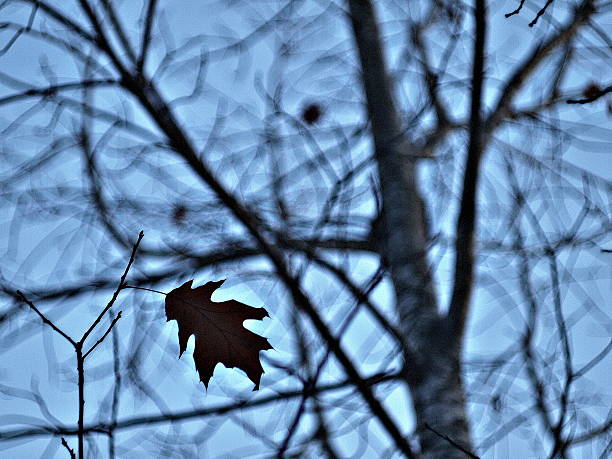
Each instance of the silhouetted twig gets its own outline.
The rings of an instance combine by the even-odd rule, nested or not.
[[[529,27],[532,27],[537,24],[538,21],[540,17],[544,14],[546,10],[554,0],[547,0],[545,4],[536,14],[535,18],[529,23]]]
[[[540,17],[544,14],[546,10],[554,0],[547,0],[544,6],[537,12],[535,17],[528,25],[532,27],[537,24]],[[526,0],[521,0],[517,8],[511,12],[505,14],[505,17],[508,18],[514,15],[519,14],[523,7]]]
[[[480,457],[474,454],[468,450],[463,447],[448,436],[439,432],[429,425],[425,423],[425,428],[429,430],[438,436],[444,439],[458,449],[463,452],[469,457],[475,459],[480,459]]]
[[[29,300],[24,295],[20,290],[16,291],[17,296],[31,308],[42,320],[46,324],[65,339],[73,346],[76,353],[78,382],[78,455],[79,459],[85,458],[84,447],[85,428],[84,425],[84,413],[85,401],[84,397],[85,383],[85,371],[84,367],[86,358],[90,355],[97,346],[103,342],[121,317],[122,312],[120,311],[100,338],[91,346],[89,350],[84,352],[84,345],[87,338],[100,322],[106,313],[111,309],[119,294],[126,287],[125,280],[134,261],[138,247],[145,234],[141,231],[136,242],[134,243],[129,261],[120,280],[119,284],[114,293],[111,299],[107,305],[91,324],[77,342],[51,321]],[[61,442],[68,450],[73,458],[75,452],[69,448],[63,437]]]
[[[520,2],[517,8],[513,11],[505,14],[505,17],[508,18],[514,15],[519,14],[524,4],[525,0],[520,0]]]
[[[65,438],[63,436],[61,439],[61,443],[66,449],[70,455],[71,459],[76,459],[76,456],[74,450],[71,448],[69,446]]]

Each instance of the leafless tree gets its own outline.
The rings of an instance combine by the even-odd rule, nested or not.
[[[9,400],[1,410],[0,446],[16,458],[27,440],[51,455],[109,456],[220,457],[224,454],[270,457],[518,457],[528,451],[538,457],[607,457],[612,449],[610,395],[602,386],[612,344],[606,294],[610,277],[610,168],[601,152],[610,151],[610,39],[604,27],[612,17],[610,4],[602,1],[414,2],[355,0],[169,2],[5,0],[0,2],[0,87],[2,250],[0,320],[0,390]],[[277,350],[260,353],[266,372],[258,394],[231,370],[218,370],[207,394],[187,359],[177,360],[176,328],[165,323],[162,295],[124,288],[116,282],[131,252],[129,285],[166,292],[195,276],[196,282],[228,277],[231,293],[264,304],[273,317],[260,330]],[[108,315],[89,364],[81,360],[80,417],[56,414],[51,405],[69,407],[76,374],[65,365],[71,351],[57,343],[109,308],[95,306],[116,291],[124,316]],[[23,389],[24,379],[44,371],[45,360],[50,384]],[[134,237],[141,229],[147,234],[134,258]],[[16,415],[35,408],[41,415]]]

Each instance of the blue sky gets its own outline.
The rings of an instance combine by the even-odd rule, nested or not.
[[[176,112],[213,169],[233,192],[244,200],[273,193],[268,184],[270,165],[259,162],[261,136],[268,128],[283,140],[279,162],[285,171],[329,148],[334,153],[329,170],[321,161],[315,175],[297,171],[287,189],[287,200],[306,218],[320,210],[318,193],[331,189],[335,175],[365,159],[371,146],[366,135],[341,141],[360,121],[362,103],[347,22],[338,18],[338,4],[315,2],[295,6],[306,24],[289,21],[237,55],[217,56],[203,65],[200,95],[176,107]],[[92,126],[111,179],[108,197],[128,195],[152,206],[184,201],[198,213],[192,228],[171,228],[167,208],[133,217],[128,209],[120,209],[119,227],[132,238],[143,228],[147,248],[184,242],[208,248],[229,235],[239,236],[243,231],[227,219],[184,165],[154,142],[161,138],[148,117],[129,99],[112,88],[95,92],[96,105],[113,113],[122,113],[153,135],[126,130],[104,141],[109,123]],[[45,187],[67,187],[67,194],[84,187],[82,158],[70,148],[45,171],[16,182],[5,195],[0,229],[1,275],[12,284],[25,290],[102,275],[119,277],[128,258],[125,250],[108,242],[75,200],[75,208],[59,216],[39,219],[36,205],[26,206],[32,217],[6,203],[10,194]],[[164,399],[128,393],[121,400],[120,417],[209,406],[252,395],[250,382],[240,371],[217,368],[207,393],[198,381],[191,357],[193,343],[178,361],[177,325],[163,318],[163,296],[137,291],[123,291],[118,307],[125,313],[117,327],[122,355],[138,342],[139,333],[148,328],[156,339],[147,339],[143,375]],[[504,233],[504,222],[494,214],[495,205],[510,203],[509,189],[503,181],[504,154],[558,157],[603,179],[593,181],[601,208],[610,210],[610,132],[606,101],[584,106],[562,106],[557,114],[563,121],[552,125],[572,134],[573,139],[513,127],[500,132],[487,157],[481,192],[484,218],[482,237]],[[204,34],[190,52],[185,53],[158,82],[169,100],[191,93],[197,79],[195,69],[202,50],[217,49],[255,30],[260,20],[276,11],[276,4],[225,6],[221,3],[188,1],[178,7],[161,2],[164,18],[156,23],[153,51],[147,67],[153,73],[167,47],[179,46],[194,35]],[[36,383],[52,414],[67,424],[75,423],[76,405],[72,350],[28,313],[0,333],[0,384],[25,389]],[[270,310],[271,318],[247,326],[269,338],[276,350],[265,353],[264,364],[291,361],[297,351],[294,337],[289,334],[292,318],[289,302],[279,283],[270,279],[270,266],[263,260],[229,268],[225,266],[197,272],[186,266],[183,275],[159,287],[168,291],[194,276],[197,283],[228,277],[217,298],[231,298]],[[466,353],[468,362],[506,348],[519,336],[522,306],[510,304],[516,292],[516,261],[484,252],[480,270],[481,285],[475,298]],[[502,13],[514,9],[514,2],[491,1],[486,100],[490,106],[496,98],[498,85],[551,25],[529,29],[527,15],[505,19]],[[246,455],[255,443],[239,422],[267,425],[275,442],[283,438],[283,423],[291,419],[292,407],[274,407],[267,411],[242,411],[233,418],[178,424],[181,433],[211,432],[212,438],[202,456]],[[79,77],[83,68],[63,52],[24,36],[0,59],[2,72],[43,87],[50,78],[62,83]],[[25,105],[0,106],[0,129],[7,128],[1,154],[39,155],[50,136],[68,136],[78,128],[78,116],[64,112],[49,132],[39,129],[49,122],[51,110],[46,108],[15,129],[8,129]],[[380,340],[370,317],[361,312],[345,334],[344,345],[365,374],[399,366],[390,338]],[[569,280],[564,303],[568,315],[577,314],[589,300],[605,313],[606,291],[610,292],[610,270],[600,258],[570,253],[563,259],[578,271],[595,270],[590,279],[577,286]],[[405,32],[393,6],[383,13],[388,54],[408,119],[412,113],[411,100],[420,99],[412,83],[410,60],[403,61]],[[43,306],[50,316],[76,337],[104,305],[110,292],[96,292],[79,297],[67,312],[64,302],[50,301]],[[450,231],[457,202],[436,199],[443,181],[452,189],[460,176],[456,161],[446,177],[439,178],[440,166],[422,166],[422,189],[434,213],[437,230]],[[111,342],[107,340],[88,364],[92,382],[87,385],[88,420],[94,421],[95,407],[108,408],[112,385]],[[305,101],[321,101],[326,113],[313,138],[297,134],[291,121],[279,122],[270,113],[265,94],[281,88],[284,111],[296,117]],[[322,271],[307,267],[304,286],[333,319],[344,318],[353,303]],[[609,323],[597,323],[597,312],[576,324],[576,362],[585,362],[609,341]],[[455,52],[445,93],[457,118],[467,113],[466,91],[461,89],[472,42],[462,40]],[[564,86],[577,89],[609,71],[610,59],[593,57],[585,41],[576,65],[569,73]],[[356,222],[366,222],[375,205],[368,187],[372,167],[355,179],[354,196],[342,195]],[[67,454],[55,439],[41,439],[0,451],[8,457],[62,457]],[[395,384],[378,392],[404,429],[410,430],[414,422],[405,414],[409,401],[405,390]],[[344,419],[343,407],[329,408],[342,434],[336,446],[348,455],[359,449],[362,432]],[[520,447],[524,458],[533,450],[520,429],[486,452],[484,457],[512,457]],[[442,248],[432,252],[442,304],[449,294],[452,255]],[[117,442],[128,446],[143,442],[152,451],[159,445],[157,433],[176,433],[169,427],[125,431]],[[5,424],[21,420],[16,415],[38,416],[35,404],[13,397],[3,397],[1,412]],[[365,281],[378,266],[375,257],[334,258],[347,264],[351,277]],[[389,440],[376,424],[364,418],[370,444],[362,455],[372,455]],[[263,376],[260,397],[283,388],[297,387],[295,379],[276,379],[272,369]],[[386,280],[374,292],[373,299],[389,317],[394,317],[390,284]],[[121,149],[136,145],[149,147],[138,168],[127,165]],[[141,8],[140,2],[118,3],[132,34]],[[520,101],[528,107],[536,101],[547,69]],[[605,385],[609,358],[593,369],[592,384]],[[5,8],[6,17],[25,22],[30,10],[24,6]],[[294,44],[297,56],[285,60],[276,54],[283,39]],[[166,261],[150,257],[133,271],[164,269]],[[433,30],[431,53],[439,52],[447,38],[444,30]],[[580,184],[580,172],[553,162],[572,184]],[[333,360],[325,370],[323,381],[337,379],[341,371]],[[545,263],[534,263],[532,275],[543,283],[548,273]],[[523,387],[518,382],[506,399],[509,408],[516,404]],[[569,200],[565,212],[569,224],[580,212]],[[32,336],[16,345],[10,339],[25,328]],[[565,13],[562,7],[551,10],[557,22],[563,22]],[[518,178],[527,188],[538,185],[526,174]],[[154,178],[163,173],[173,181],[164,186]],[[16,89],[0,83],[0,98]],[[464,151],[460,135],[448,147]],[[105,439],[98,440],[102,458],[106,455]],[[473,404],[474,418],[481,416],[483,407]],[[0,165],[0,178],[14,173]],[[124,457],[142,457],[143,451],[136,450]],[[343,147],[350,148],[350,156],[337,154]],[[498,290],[488,288],[495,281],[500,283]],[[307,266],[306,261],[297,259],[296,266]],[[162,41],[171,34],[175,43]],[[595,417],[606,410],[594,408]],[[550,221],[552,228],[565,222]],[[312,420],[303,423],[304,432]]]

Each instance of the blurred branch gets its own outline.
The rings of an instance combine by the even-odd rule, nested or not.
[[[486,134],[483,140],[483,145],[486,145],[494,130],[500,125],[510,112],[515,96],[524,85],[528,78],[544,60],[547,56],[560,46],[574,38],[581,26],[588,21],[595,12],[594,0],[583,0],[575,10],[570,20],[554,34],[534,48],[530,55],[524,59],[517,69],[513,72],[504,86],[498,99],[484,124]]]
[[[145,19],[142,38],[141,39],[141,47],[136,66],[137,73],[143,73],[152,39],[151,34],[152,29],[155,18],[157,4],[157,0],[149,0],[148,3]]]
[[[117,57],[109,56],[115,64],[122,77],[122,85],[136,97],[158,126],[166,135],[171,146],[201,180],[205,184],[215,193],[218,198],[233,214],[257,242],[275,267],[279,276],[291,294],[295,305],[307,315],[317,330],[330,345],[334,353],[348,374],[353,380],[374,414],[378,418],[402,451],[410,451],[410,447],[395,423],[371,391],[369,387],[363,383],[358,371],[335,337],[331,333],[311,302],[301,289],[298,282],[290,273],[281,252],[266,239],[262,221],[253,210],[249,209],[224,187],[215,175],[201,159],[194,148],[191,141],[183,130],[166,102],[151,82],[140,76],[134,76],[122,67]],[[97,24],[97,20],[93,16],[93,12],[88,11],[92,23]],[[106,53],[112,53],[110,46],[105,46]],[[100,40],[106,40],[100,34]],[[80,1],[87,6],[85,0]]]
[[[2,49],[0,49],[0,57],[8,52],[17,41],[23,33],[28,33],[31,29],[33,25],[38,9],[38,5],[34,4],[32,8],[30,14],[26,27],[20,27],[13,35]],[[0,30],[3,24],[0,23]]]
[[[76,82],[53,85],[42,88],[31,88],[18,93],[0,98],[0,106],[16,102],[33,97],[39,97],[46,98],[57,94],[63,91],[79,90],[85,88],[117,86],[119,82],[113,79],[105,79],[97,80],[94,79],[90,80],[84,80]]]
[[[121,24],[111,0],[102,0],[102,5],[110,21],[112,28],[119,40],[125,52],[128,56],[131,62],[136,62],[136,56],[134,52],[127,36],[125,32],[124,28]],[[84,0],[85,3],[88,0]]]
[[[88,42],[97,46],[97,40],[90,34],[88,32],[67,16],[63,14],[57,9],[49,5],[49,3],[43,0],[19,0],[23,2],[31,4],[39,8],[56,22],[66,27],[70,31],[75,33]]]
[[[477,194],[481,163],[481,159],[484,152],[484,145],[482,137],[482,112],[485,75],[487,13],[485,0],[477,0],[474,12],[475,30],[475,38],[473,52],[471,103],[469,131],[469,143],[465,165],[459,214],[456,223],[455,260],[452,294],[447,319],[452,330],[453,337],[456,342],[461,342],[465,332],[465,324],[467,319],[474,283],[474,274],[475,266],[474,250],[476,225],[478,220],[477,211]]]
[[[532,7],[542,33],[520,43],[526,54],[500,78],[484,80],[486,51],[492,62],[509,62],[514,48],[494,45],[498,35],[479,36],[487,18],[476,1],[476,26],[467,16],[473,12],[449,0],[434,0],[417,5],[359,0],[340,2],[220,2],[209,17],[207,8],[178,12],[157,0],[121,4],[107,0],[79,0],[60,5],[48,0],[0,0],[1,116],[0,214],[8,234],[0,279],[0,350],[5,358],[42,328],[49,375],[57,374],[53,345],[67,314],[84,304],[114,294],[89,334],[88,350],[77,340],[77,371],[59,374],[79,381],[79,419],[84,418],[84,386],[101,394],[98,414],[68,427],[52,416],[40,393],[0,387],[16,403],[36,402],[43,417],[9,416],[0,440],[9,449],[25,439],[48,437],[47,453],[73,435],[95,456],[107,442],[110,459],[133,447],[151,454],[198,455],[224,435],[220,429],[241,429],[264,455],[343,457],[349,447],[355,456],[412,454],[412,446],[426,457],[461,457],[484,453],[502,438],[534,446],[540,456],[557,455],[609,450],[605,392],[594,384],[612,350],[612,342],[602,341],[609,328],[599,286],[606,273],[611,185],[592,162],[579,169],[565,153],[603,149],[608,131],[595,125],[606,112],[578,120],[565,105],[605,100],[611,89],[594,82],[570,91],[565,80],[576,73],[595,82],[610,41],[595,20],[605,21],[610,5],[578,0],[578,9],[550,7],[553,0],[522,1],[508,17]],[[158,293],[185,277],[216,276],[226,272],[272,307],[275,335],[290,352],[263,357],[271,392],[249,398],[229,380],[215,389],[228,400],[203,407],[198,388],[185,379],[182,390],[166,392],[167,375],[177,365],[159,321]],[[154,228],[154,238],[138,248],[138,262],[118,285],[112,274],[132,246],[129,233],[144,225]],[[143,303],[121,319],[133,325],[128,336],[120,332],[117,291],[138,289]],[[472,290],[481,307],[467,348],[449,338],[463,335]],[[404,368],[380,376],[394,385],[382,388],[365,370],[382,371],[397,363]],[[405,403],[413,403],[416,428],[409,427]],[[503,174],[504,159],[517,166],[511,178]],[[170,410],[190,397],[196,408]],[[113,344],[104,359],[99,350],[111,335]],[[519,34],[525,21],[503,21]],[[496,94],[487,113],[485,87]],[[445,264],[455,249],[454,277]],[[451,293],[449,313],[438,302]],[[143,410],[131,408],[131,398],[141,401]],[[470,116],[465,120],[465,101],[471,98]],[[253,421],[239,413],[252,408]],[[237,456],[243,443],[229,445]],[[183,419],[200,425],[195,431]]]
[[[595,87],[588,96],[580,99],[570,99],[565,102],[568,104],[585,104],[590,103],[598,99],[611,92],[612,92],[612,85],[602,88]]]
[[[212,407],[158,415],[133,417],[117,421],[114,425],[114,429],[123,430],[141,426],[158,424],[176,421],[187,421],[192,419],[225,414],[238,410],[247,409],[270,404],[280,400],[286,400],[304,396],[304,387],[295,390],[281,391],[272,395],[255,399],[238,401]],[[50,435],[75,435],[79,432],[77,428],[65,428],[56,427],[52,428],[37,428],[0,431],[0,440],[12,440]],[[354,385],[352,379],[348,378],[339,382],[323,384],[313,387],[307,395],[311,396],[337,390],[341,390]],[[364,383],[370,387],[401,378],[401,371],[391,373],[387,372],[380,373],[364,378]],[[109,428],[109,424],[105,423],[91,424],[83,429],[85,433],[100,433],[105,434]]]
[[[424,73],[426,85],[431,102],[436,114],[438,126],[436,130],[437,131],[450,124],[450,117],[445,106],[440,99],[439,89],[438,76],[431,67],[429,55],[421,37],[421,26],[414,25],[412,29],[411,38],[414,45],[420,57],[419,61],[422,67]]]

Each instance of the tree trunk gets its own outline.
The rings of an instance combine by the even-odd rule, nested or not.
[[[406,378],[411,392],[423,457],[465,458],[467,454],[460,449],[472,450],[466,413],[465,395],[460,372],[460,340],[451,339],[451,328],[447,318],[439,314],[436,297],[427,261],[427,237],[424,223],[426,216],[417,185],[415,164],[405,159],[412,146],[403,134],[384,60],[378,27],[372,4],[369,0],[349,0],[351,21],[360,59],[369,117],[371,124],[382,195],[383,211],[382,251],[394,285],[401,330],[405,343]]]
[[[408,380],[417,422],[417,431],[423,458],[465,458],[467,454],[461,450],[473,452],[466,412],[466,403],[460,368],[459,355],[450,352],[446,349],[428,350],[426,361],[417,378]],[[447,340],[437,340],[434,335],[430,343],[434,349]],[[409,367],[411,362],[406,362]]]

